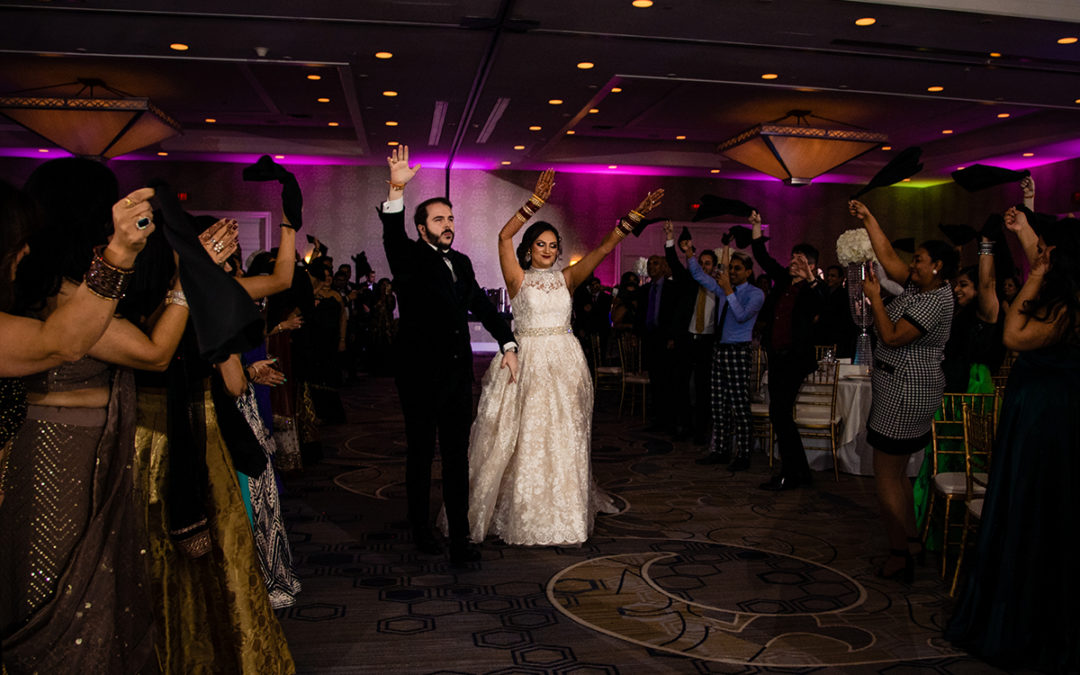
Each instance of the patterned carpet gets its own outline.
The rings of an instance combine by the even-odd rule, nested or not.
[[[695,465],[702,449],[643,432],[640,419],[618,418],[616,398],[603,394],[597,405],[593,452],[595,477],[622,505],[621,513],[599,517],[593,537],[583,547],[512,548],[490,540],[483,547],[483,561],[455,570],[444,557],[415,552],[405,514],[403,423],[391,379],[367,379],[343,390],[349,424],[323,428],[326,458],[287,482],[283,503],[303,590],[295,606],[279,612],[300,673],[535,673],[751,673],[776,672],[901,673],[990,673],[998,671],[955,650],[940,637],[952,605],[933,565],[921,566],[911,586],[879,580],[872,574],[886,548],[869,478],[819,473],[814,488],[778,494],[758,490],[770,473],[763,455],[747,474]]]

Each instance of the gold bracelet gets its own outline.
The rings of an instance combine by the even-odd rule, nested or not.
[[[389,180],[385,182],[387,182],[392,190],[397,191],[403,191],[406,185],[407,184],[401,184],[395,183]]]
[[[534,193],[529,199],[527,203],[532,204],[537,211],[546,204],[545,200],[539,197]]]
[[[632,222],[636,223],[640,223],[644,219],[644,215],[636,210],[630,210],[627,216]]]

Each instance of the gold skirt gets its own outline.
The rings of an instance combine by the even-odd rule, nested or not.
[[[166,395],[158,390],[139,389],[136,440],[136,483],[145,505],[151,557],[151,587],[157,616],[159,665],[164,673],[250,673],[264,675],[295,673],[295,667],[281,627],[272,611],[255,554],[252,534],[241,495],[238,478],[218,427],[210,393],[205,394],[207,494],[206,510],[211,541],[211,553],[194,559],[186,557],[169,536],[166,471],[168,466]]]

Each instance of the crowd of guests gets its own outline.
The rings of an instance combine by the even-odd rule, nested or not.
[[[318,426],[345,420],[338,388],[361,368],[385,375],[398,320],[392,280],[378,278],[362,256],[338,268],[320,245],[307,263],[296,252],[302,200],[294,176],[266,158],[244,171],[247,180],[276,180],[283,185],[280,246],[243,260],[235,221],[186,215],[165,183],[121,195],[115,175],[99,162],[73,158],[42,163],[21,189],[0,185],[0,486],[2,664],[7,672],[294,672],[294,665],[273,609],[291,605],[300,589],[281,516],[278,476],[319,458]],[[947,637],[994,662],[1069,670],[1078,664],[1070,602],[1079,596],[1073,577],[1076,467],[1080,333],[1080,223],[1038,217],[1031,209],[1034,184],[1024,181],[1026,206],[1005,212],[999,229],[984,228],[976,265],[961,268],[958,248],[940,241],[924,241],[905,262],[867,206],[852,200],[847,208],[866,230],[880,265],[862,285],[874,328],[873,403],[867,428],[889,552],[877,574],[886,579],[910,582],[921,548],[906,460],[929,443],[931,422],[945,392],[985,391],[1009,350],[1021,353],[1006,391],[976,560]],[[799,242],[783,264],[768,251],[759,213],[750,212],[750,245],[698,251],[687,231],[678,240],[667,222],[664,250],[648,258],[646,279],[627,271],[613,290],[589,276],[573,294],[573,327],[594,367],[625,337],[640,346],[651,380],[652,429],[706,446],[698,463],[747,470],[752,454],[750,403],[758,351],[768,363],[769,412],[782,469],[760,488],[780,492],[808,487],[813,480],[792,410],[804,378],[819,367],[816,346],[829,346],[839,358],[853,354],[856,334],[843,267],[820,268],[817,247]],[[998,274],[1005,238],[1014,236],[1027,257],[1028,275]]]
[[[938,240],[924,241],[905,262],[866,205],[851,201],[848,209],[867,231],[876,260],[862,288],[873,328],[872,403],[865,435],[874,452],[875,485],[890,550],[876,575],[909,584],[924,547],[915,525],[915,495],[906,471],[912,454],[931,445],[931,424],[946,393],[995,393],[994,380],[1009,351],[1020,354],[1006,386],[974,564],[946,637],[974,654],[1006,667],[1033,666],[1052,672],[1076,672],[1080,658],[1070,606],[1080,597],[1070,566],[1077,556],[1076,537],[1060,534],[1074,530],[1080,506],[1072,486],[1080,475],[1075,449],[1080,448],[1080,389],[1076,386],[1080,356],[1080,221],[1035,214],[1033,180],[1023,179],[1024,203],[990,219],[978,237],[977,264],[960,267],[962,246]],[[858,330],[853,322],[845,269],[836,265],[818,270],[819,251],[809,243],[794,245],[786,267],[769,255],[755,210],[748,253],[725,248],[696,253],[688,231],[677,240],[667,223],[665,255],[649,257],[647,282],[626,272],[611,297],[595,282],[575,305],[580,336],[634,334],[643,346],[655,403],[652,430],[694,439],[709,449],[697,464],[724,464],[733,472],[747,469],[750,455],[751,353],[760,346],[768,361],[769,414],[783,468],[760,488],[777,492],[811,485],[812,477],[793,415],[795,399],[806,376],[818,368],[817,346],[841,358],[853,355]],[[1024,252],[1028,275],[1024,282],[1006,243],[1012,237]],[[595,314],[610,305],[610,323]]]
[[[235,221],[187,215],[166,183],[121,195],[116,177],[103,163],[70,157],[41,164],[20,189],[0,183],[0,436],[0,560],[2,656],[5,673],[58,672],[295,672],[289,650],[273,610],[294,604],[300,589],[279,504],[280,477],[319,457],[318,425],[344,419],[336,389],[348,367],[349,318],[362,315],[389,340],[393,333],[393,297],[388,283],[350,286],[324,255],[305,265],[296,252],[302,200],[294,176],[266,159],[245,170],[245,180],[277,180],[284,186],[278,247],[252,255],[245,267]]]

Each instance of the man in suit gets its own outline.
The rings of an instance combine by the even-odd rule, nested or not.
[[[760,313],[762,342],[768,358],[769,417],[775,433],[782,463],[781,472],[759,487],[766,490],[781,491],[810,486],[812,477],[793,412],[799,389],[806,376],[817,368],[814,341],[815,322],[821,310],[824,288],[815,273],[818,251],[808,243],[799,243],[792,248],[790,262],[786,268],[768,254],[762,234],[761,217],[755,210],[750,217],[752,228],[752,249],[754,260],[774,279],[775,285],[767,297]]]
[[[407,447],[406,482],[409,520],[418,550],[436,555],[442,549],[430,527],[430,482],[435,443],[438,436],[442,465],[443,493],[449,530],[451,562],[458,565],[479,560],[480,552],[468,542],[468,443],[472,414],[473,365],[468,322],[471,313],[503,347],[502,366],[510,368],[512,378],[516,378],[517,359],[513,333],[477,284],[469,257],[452,249],[455,231],[451,202],[438,196],[418,204],[414,217],[418,239],[409,239],[405,230],[403,192],[420,166],[409,168],[407,146],[398,146],[388,159],[390,174],[388,198],[379,211],[383,227],[383,242],[399,303],[399,327],[394,346],[397,387],[405,419]]]
[[[674,384],[675,342],[680,333],[678,310],[679,284],[674,280],[663,256],[653,255],[647,260],[647,271],[650,281],[639,289],[640,299],[637,330],[643,341],[645,364],[649,374],[651,395],[651,422],[649,430],[674,434]]]
[[[678,354],[675,373],[677,437],[692,431],[695,443],[704,446],[707,442],[712,419],[710,386],[717,318],[717,299],[715,294],[696,283],[677,255],[672,222],[666,221],[664,228],[666,236],[665,257],[674,279],[680,283],[680,295],[677,314],[683,330],[677,339],[676,350]],[[701,252],[698,261],[704,273],[711,276],[716,266],[717,260],[714,250],[707,249]],[[677,242],[687,260],[695,255],[693,243],[685,234]],[[691,406],[691,382],[693,382],[694,400]]]

